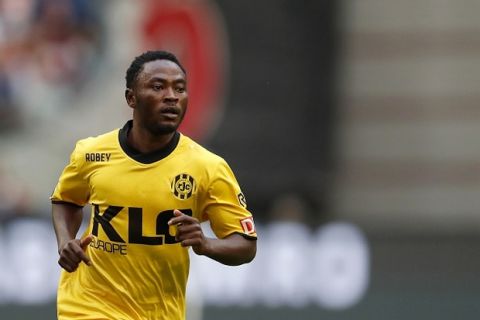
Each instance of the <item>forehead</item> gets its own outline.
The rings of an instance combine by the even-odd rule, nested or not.
[[[140,78],[147,80],[154,77],[156,78],[171,79],[185,79],[185,75],[181,68],[174,62],[169,60],[156,60],[145,63],[142,70],[139,75],[139,79]]]

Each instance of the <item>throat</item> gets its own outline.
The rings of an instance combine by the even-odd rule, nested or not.
[[[133,127],[127,135],[127,141],[130,146],[131,147],[139,152],[139,153],[146,154],[162,150],[168,147],[176,133],[177,132],[173,132],[168,134],[154,135],[142,131],[136,130]]]

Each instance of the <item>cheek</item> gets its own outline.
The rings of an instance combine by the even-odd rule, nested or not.
[[[182,110],[186,110],[188,105],[188,96],[186,97],[183,99],[182,99],[180,103],[182,108],[184,109]]]
[[[155,109],[155,106],[159,104],[162,100],[160,98],[155,96],[155,95],[146,94],[141,97],[138,97],[137,100],[136,105],[137,103],[138,108],[142,108],[143,110],[147,111]]]

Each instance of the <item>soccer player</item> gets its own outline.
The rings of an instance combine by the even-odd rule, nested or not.
[[[148,51],[135,58],[126,72],[126,88],[125,95],[128,106],[133,109],[133,118],[122,127],[102,135],[78,141],[51,197],[53,222],[58,244],[59,264],[63,268],[58,289],[57,306],[58,319],[154,319],[177,320],[185,318],[185,293],[189,267],[188,247],[199,255],[204,255],[226,265],[238,265],[251,262],[256,253],[256,233],[251,213],[247,210],[245,198],[231,170],[225,161],[178,131],[188,105],[187,82],[185,69],[173,54],[163,51]],[[92,209],[88,227],[81,239],[76,237],[82,220],[82,207],[89,203]],[[209,220],[217,238],[207,238],[203,233],[199,222]]]

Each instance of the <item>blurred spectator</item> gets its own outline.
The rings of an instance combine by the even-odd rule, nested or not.
[[[41,116],[48,116],[59,111],[71,104],[72,95],[79,92],[93,68],[93,64],[96,60],[100,51],[100,40],[101,29],[92,0],[23,0],[15,2],[11,0],[0,0],[0,105],[0,112],[13,114],[18,113],[30,120],[34,120]]]
[[[15,55],[19,50],[20,39],[23,39],[28,29],[29,10],[32,4],[32,0],[21,0],[17,1],[9,0],[0,0],[0,133],[16,128],[19,124],[19,120],[20,110],[13,94],[13,89],[10,76],[11,68],[10,63]]]
[[[19,118],[18,109],[13,100],[10,83],[9,82],[7,76],[4,72],[0,61],[0,133],[10,130],[14,128],[18,125],[19,121],[18,116]]]
[[[95,48],[98,47],[97,30],[98,26],[94,17],[90,2],[86,0],[37,0],[34,7],[30,37],[33,59],[43,80],[56,84],[62,84],[66,82],[70,84],[77,84],[83,79],[86,65],[90,62],[94,55]]]
[[[28,214],[30,209],[29,203],[28,192],[27,188],[19,182],[13,177],[0,165],[0,221],[16,216],[21,215]]]

